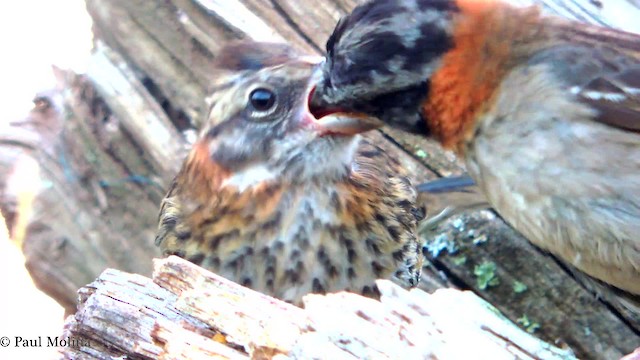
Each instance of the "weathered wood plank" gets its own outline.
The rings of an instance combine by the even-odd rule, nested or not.
[[[39,105],[23,121],[15,122],[0,132],[0,147],[3,153],[17,151],[40,166],[27,178],[17,178],[18,174],[7,171],[6,182],[28,182],[26,191],[35,196],[27,219],[26,236],[23,246],[28,268],[38,287],[55,298],[69,311],[75,310],[76,297],[75,293],[80,284],[91,282],[105,267],[114,266],[134,272],[149,273],[151,269],[151,258],[160,254],[152,243],[158,203],[165,193],[161,186],[148,183],[140,184],[133,175],[151,182],[159,171],[152,168],[133,151],[137,148],[131,136],[121,125],[119,120],[96,95],[86,78],[68,73],[60,73],[61,88],[65,88],[65,114],[58,105],[62,96],[58,93],[49,93],[47,100],[38,100]],[[10,170],[24,163],[25,158],[2,156],[1,160]],[[5,192],[3,196],[18,203],[20,194]]]
[[[338,16],[352,10],[357,0],[324,0],[312,3],[295,2],[291,0],[241,0],[219,1],[211,0],[105,1],[87,0],[87,7],[93,18],[96,41],[98,45],[90,78],[94,85],[78,78],[61,80],[65,113],[57,120],[66,119],[54,128],[14,126],[11,135],[22,134],[19,138],[0,139],[0,166],[9,174],[15,165],[17,152],[37,159],[47,186],[37,195],[24,246],[32,273],[38,284],[72,311],[75,300],[75,289],[94,279],[106,266],[148,274],[152,257],[159,255],[152,243],[158,205],[173,170],[180,162],[169,159],[186,142],[181,134],[195,130],[203,116],[207,84],[216,74],[211,72],[210,64],[221,45],[230,40],[245,37],[266,40],[287,40],[303,51],[317,54],[324,46],[324,37],[331,31]],[[583,358],[614,358],[632,350],[640,342],[638,325],[609,312],[608,305],[598,300],[552,258],[539,251],[488,212],[469,212],[450,221],[429,237],[429,249],[455,242],[459,250],[455,255],[442,254],[426,269],[423,285],[430,290],[446,285],[475,290],[515,321],[524,315],[541,326],[535,333],[544,339],[566,341]],[[384,136],[375,133],[371,135],[412,170],[417,181],[461,173],[464,169],[451,153],[445,152],[432,142],[386,130]],[[548,11],[636,30],[639,22],[624,20],[640,18],[639,10],[623,0],[604,2],[599,6],[587,1],[542,0]],[[112,99],[113,79],[100,73],[109,68],[132,81],[131,96],[144,101],[139,109],[122,99]],[[485,262],[494,262],[500,285],[479,289],[475,267]],[[147,130],[164,126],[163,141],[152,143]],[[12,207],[13,195],[3,191],[1,199],[3,208]],[[517,293],[511,286],[517,280],[527,285],[528,291]],[[0,177],[0,188],[5,189],[7,177]],[[614,6],[622,6],[623,11],[616,14]],[[111,65],[98,64],[108,58]],[[436,202],[428,198],[428,207]]]
[[[416,289],[409,292],[384,279],[378,282],[382,297],[380,302],[349,293],[306,296],[304,310],[240,286],[177,257],[156,261],[153,280],[141,276],[108,269],[94,282],[80,290],[81,301],[78,313],[68,319],[63,336],[77,340],[78,346],[63,349],[64,358],[106,359],[113,357],[152,359],[191,359],[195,358],[256,359],[278,358],[383,359],[457,359],[469,357],[503,359],[574,359],[572,353],[542,342],[506,321],[490,305],[471,293],[448,289],[429,294]]]
[[[148,151],[148,159],[152,164],[164,187],[169,185],[163,180],[170,179],[179,171],[181,160],[185,155],[187,149],[181,135],[173,125],[164,110],[153,98],[133,72],[117,54],[98,44],[94,50],[91,64],[87,71],[87,75],[98,88],[109,108],[120,116],[120,120],[125,129],[133,136],[137,145]]]

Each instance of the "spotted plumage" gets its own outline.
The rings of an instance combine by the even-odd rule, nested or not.
[[[355,136],[334,136],[323,132],[308,111],[307,102],[317,71],[317,64],[307,62],[279,49],[277,58],[268,56],[269,46],[246,43],[228,47],[220,56],[216,71],[220,74],[210,98],[211,110],[199,137],[162,204],[156,241],[166,254],[178,255],[243,285],[299,305],[304,294],[347,290],[375,297],[377,293],[374,280],[389,277],[405,287],[415,286],[419,281],[422,259],[416,232],[417,222],[424,214],[415,206],[416,192],[397,161],[380,148]]]

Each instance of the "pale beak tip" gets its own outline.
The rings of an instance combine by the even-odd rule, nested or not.
[[[323,132],[333,134],[345,135],[350,136],[379,128],[385,125],[377,118],[363,116],[359,114],[337,113],[325,116],[315,122]]]

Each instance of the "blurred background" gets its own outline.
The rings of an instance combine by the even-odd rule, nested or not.
[[[37,92],[55,87],[55,81],[51,64],[81,72],[85,70],[91,46],[91,22],[82,0],[62,0],[58,1],[36,0],[3,2],[0,11],[0,43],[3,47],[0,69],[0,100],[0,127],[7,128],[11,122],[22,120],[34,106],[33,99]],[[53,299],[36,288],[24,265],[25,260],[20,249],[21,238],[10,239],[3,218],[0,222],[0,270],[3,294],[0,298],[0,336],[32,338],[60,335],[64,317],[64,308]],[[15,170],[22,173],[18,178],[22,180],[9,185],[23,195],[24,206],[28,206],[29,200],[41,185],[36,165],[25,158]],[[10,348],[0,348],[0,357],[6,359],[28,357],[47,359],[55,357],[57,349],[47,347],[27,349]]]

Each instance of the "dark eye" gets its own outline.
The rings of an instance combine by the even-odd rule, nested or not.
[[[249,98],[251,104],[255,110],[262,111],[266,111],[271,109],[275,105],[276,97],[273,91],[263,88],[259,88],[254,90],[250,93]]]

